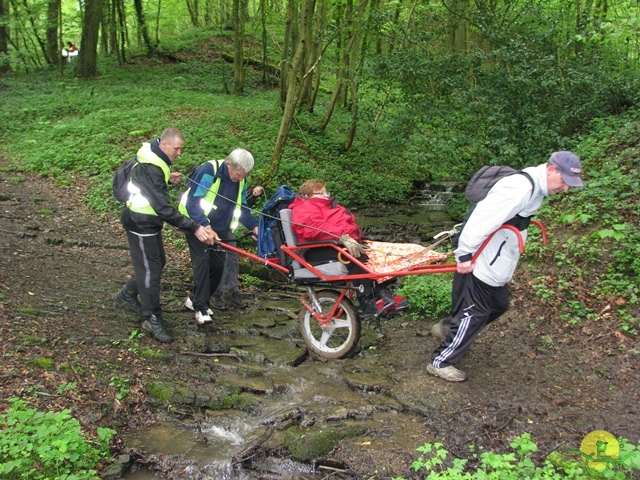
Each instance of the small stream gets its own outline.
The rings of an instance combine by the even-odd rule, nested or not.
[[[305,445],[322,425],[327,429],[349,429],[362,435],[351,435],[358,444],[374,450],[380,447],[367,440],[366,433],[374,425],[388,425],[385,442],[392,445],[406,445],[407,452],[414,452],[417,445],[422,444],[427,433],[416,415],[406,413],[406,409],[391,393],[396,379],[386,369],[376,346],[380,333],[371,325],[363,324],[359,354],[342,360],[329,360],[309,355],[299,332],[300,289],[283,284],[282,291],[275,288],[257,303],[245,310],[231,309],[216,315],[213,330],[193,327],[187,342],[193,352],[227,351],[229,356],[211,358],[194,356],[181,358],[181,369],[201,368],[215,377],[215,382],[184,400],[172,402],[173,412],[151,427],[131,433],[125,440],[133,450],[188,459],[189,465],[183,467],[179,478],[192,479],[208,478],[238,480],[257,478],[251,471],[270,475],[262,478],[326,478],[327,473],[313,461],[288,458],[268,454],[298,444]],[[358,215],[359,222],[365,229],[386,230],[389,222],[396,225],[414,224],[419,225],[444,224],[445,220],[437,210],[417,209],[380,217]],[[236,403],[243,408],[211,408],[217,389],[228,391],[231,387],[240,391]],[[150,470],[134,468],[123,477],[132,480],[158,479]],[[255,458],[243,461],[243,469],[233,468],[232,462],[256,445]],[[309,430],[298,439],[287,438],[293,426]],[[341,440],[343,449],[348,448],[350,436],[345,433]],[[338,473],[341,469],[339,462],[324,462],[333,466]],[[388,323],[406,321],[398,317],[387,319]]]

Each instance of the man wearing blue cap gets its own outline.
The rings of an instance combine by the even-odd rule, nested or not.
[[[454,275],[452,291],[452,317],[433,326],[432,332],[443,341],[433,353],[427,371],[431,374],[452,382],[466,381],[467,374],[453,366],[460,361],[484,327],[502,315],[508,308],[508,284],[513,276],[520,256],[519,242],[516,233],[508,229],[501,229],[492,237],[474,263],[470,262],[472,257],[486,239],[504,224],[512,225],[519,230],[523,241],[527,239],[527,229],[532,216],[539,210],[545,197],[584,185],[581,178],[582,168],[580,158],[570,151],[560,151],[552,154],[547,163],[523,169],[521,174],[509,175],[496,182],[485,198],[478,203],[465,223],[454,253],[457,264],[457,271]]]

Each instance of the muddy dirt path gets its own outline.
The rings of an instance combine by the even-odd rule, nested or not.
[[[255,314],[252,327],[239,327],[232,311],[221,318],[221,325],[211,330],[199,329],[181,303],[189,286],[188,253],[169,248],[162,293],[163,307],[179,340],[166,346],[145,335],[130,335],[140,326],[136,318],[115,308],[113,298],[130,271],[126,240],[117,218],[105,218],[89,212],[81,203],[85,192],[76,186],[56,187],[52,181],[4,170],[0,178],[0,391],[2,399],[20,395],[39,408],[69,408],[89,432],[102,425],[124,432],[154,422],[167,405],[148,395],[149,385],[178,384],[194,391],[214,391],[221,367],[213,367],[210,359],[183,354],[237,347],[243,332],[256,335]],[[339,442],[329,455],[344,472],[342,478],[417,478],[410,468],[417,447],[426,441],[442,441],[451,453],[467,459],[470,444],[498,451],[509,451],[509,441],[527,431],[538,445],[540,459],[553,450],[576,450],[587,433],[599,429],[638,442],[640,430],[640,369],[632,341],[607,324],[606,318],[574,326],[561,322],[555,309],[542,308],[523,275],[515,277],[511,311],[484,331],[460,366],[470,377],[462,384],[450,384],[426,374],[426,362],[437,342],[429,332],[433,319],[414,321],[400,316],[382,326],[382,335],[366,335],[361,353],[353,358],[329,362],[307,354],[295,331],[296,320],[284,311],[282,320],[262,327],[279,329],[279,335],[256,334],[301,351],[287,360],[291,373],[315,363],[343,378],[361,370],[385,377],[384,388],[354,390],[371,398],[370,405],[386,406],[372,410],[412,415],[414,426],[403,442],[395,441],[393,417],[367,423],[366,433]],[[253,312],[274,296],[274,291],[244,290],[251,299]],[[252,389],[258,407],[265,395],[279,395],[278,389]],[[126,379],[129,394],[118,400],[122,379]],[[121,436],[113,446],[119,451],[129,451]],[[281,445],[267,453],[288,455]],[[61,393],[60,386],[74,383],[78,386]],[[46,367],[40,359],[51,359],[54,365]],[[340,404],[340,398],[326,400]]]

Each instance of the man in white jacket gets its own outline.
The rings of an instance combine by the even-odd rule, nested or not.
[[[520,255],[517,235],[511,229],[502,229],[496,232],[475,261],[471,262],[473,256],[487,238],[504,224],[514,225],[519,231],[525,243],[530,219],[540,208],[545,197],[583,185],[581,178],[582,168],[580,159],[573,152],[561,151],[552,154],[547,163],[523,169],[526,174],[513,174],[499,180],[491,189],[485,198],[477,204],[465,224],[454,252],[457,264],[457,271],[454,275],[452,291],[452,314],[450,320],[434,325],[434,334],[442,339],[441,344],[433,353],[426,371],[447,381],[458,382],[466,380],[467,374],[453,366],[460,361],[483,328],[504,313],[508,307],[508,285],[515,271]]]

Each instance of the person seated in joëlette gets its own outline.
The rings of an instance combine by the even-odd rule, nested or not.
[[[292,228],[300,243],[321,240],[332,240],[337,241],[346,247],[347,251],[364,264],[368,259],[362,244],[362,230],[357,224],[354,215],[327,192],[325,180],[311,179],[304,182],[299,188],[298,195],[289,206],[292,212]],[[372,316],[378,314],[377,299],[382,299],[382,311],[386,310],[396,305],[395,298],[386,288],[369,279],[363,279],[352,282],[357,286],[362,285],[364,290],[356,295],[365,316]],[[338,259],[339,252],[335,249],[330,247],[308,249],[305,253],[305,259],[312,264],[325,262]],[[357,274],[366,273],[361,267],[349,261],[346,265],[350,274]]]

